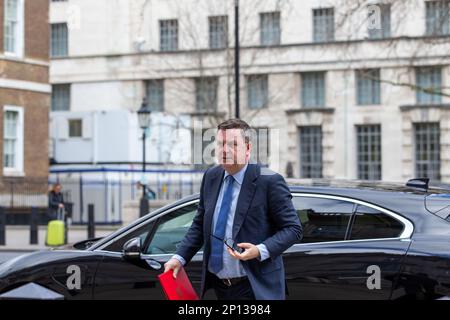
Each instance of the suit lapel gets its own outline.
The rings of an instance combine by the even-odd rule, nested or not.
[[[233,230],[232,235],[234,239],[238,233],[247,214],[248,209],[250,205],[256,190],[256,185],[255,181],[259,175],[259,166],[254,164],[249,164],[242,184],[238,200],[236,207],[236,211],[233,224]]]
[[[224,169],[218,166],[211,178],[208,189],[206,188],[208,199],[205,203],[205,221],[204,225],[206,229],[205,231],[210,235],[212,226],[212,220],[215,209],[223,178],[224,173]]]

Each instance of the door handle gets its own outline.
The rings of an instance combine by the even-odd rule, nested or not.
[[[155,260],[151,259],[147,259],[145,260],[150,267],[155,270],[160,270],[162,268],[162,264]]]

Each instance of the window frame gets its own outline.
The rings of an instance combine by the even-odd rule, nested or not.
[[[103,239],[99,242],[92,245],[88,250],[91,251],[96,251],[113,253],[122,255],[122,253],[113,251],[103,250],[106,248],[113,244],[113,243],[134,232],[148,224],[153,224],[149,233],[147,237],[142,245],[142,250],[146,249],[145,247],[149,242],[152,238],[154,233],[157,229],[160,219],[166,215],[178,210],[188,207],[195,204],[198,208],[199,199],[197,198],[174,206],[166,210],[161,209],[156,211],[153,215],[139,219],[134,225],[128,226],[115,232]],[[173,252],[168,254],[143,254],[144,257],[165,256],[173,256]],[[203,251],[200,251],[196,254],[203,254]]]
[[[440,180],[442,177],[441,170],[442,172],[442,153],[440,148],[441,134],[441,126],[439,122],[416,122],[412,124],[413,140],[413,148],[414,170],[414,174],[419,177],[419,166],[425,164],[430,167],[435,161],[439,168],[439,170],[437,173],[437,177],[431,177],[427,174],[427,178]],[[419,160],[420,158],[418,149],[418,142],[417,137],[418,133],[417,131],[418,129],[422,130],[423,135],[424,126],[427,126],[426,133],[429,134],[430,132],[430,127],[436,127],[437,125],[439,144],[438,142],[439,147],[437,152],[439,159],[437,160],[432,159],[433,153],[430,153],[430,149],[431,141],[430,135],[427,136],[425,144],[421,143],[424,145],[428,145],[428,149],[426,151],[425,149],[428,160]],[[428,173],[431,171],[427,169]],[[423,128],[418,128],[421,126]],[[420,177],[425,177],[424,175]]]
[[[208,27],[209,49],[224,49],[228,47],[229,40],[228,39],[229,34],[228,27],[228,15],[219,15],[215,16],[208,16]]]
[[[442,98],[443,74],[443,67],[440,65],[434,65],[432,66],[419,66],[415,68],[415,74],[416,96],[416,103],[420,105],[428,104],[431,105],[442,104]],[[429,80],[435,78],[433,77],[437,76],[439,81],[439,87],[440,89],[438,93],[428,93],[420,89],[422,88],[429,88],[432,86],[424,87],[428,84]],[[422,85],[423,82],[428,82],[424,85]],[[432,83],[434,87],[437,83]]]
[[[70,111],[71,107],[71,84],[69,83],[66,83],[62,84],[53,84],[52,86],[51,103],[51,112],[68,111]],[[59,107],[63,105],[64,104],[58,104],[63,101],[68,103],[67,104],[67,108],[56,108],[54,107]],[[67,93],[68,97],[65,97],[60,93]],[[58,96],[55,95],[58,94]]]
[[[379,211],[395,219],[399,222],[404,226],[403,232],[397,237],[391,238],[358,239],[354,240],[347,239],[335,241],[320,242],[302,243],[297,243],[293,245],[294,248],[298,246],[302,247],[310,245],[321,245],[334,244],[364,242],[380,241],[393,240],[403,240],[410,239],[414,231],[414,226],[412,222],[404,217],[387,209],[381,207],[377,205],[360,200],[346,197],[344,196],[331,195],[312,193],[308,193],[292,192],[292,197],[303,197],[318,198],[336,200],[345,201],[354,204],[353,212],[349,222],[348,229],[345,236],[351,236],[351,234],[346,234],[351,230],[353,226],[354,221],[353,216],[355,215],[358,205],[365,206]]]
[[[377,105],[381,105],[381,95],[381,69],[377,68],[372,68],[370,69],[358,69],[355,71],[356,93],[356,103],[358,106]],[[365,93],[370,93],[370,95],[365,95]],[[362,98],[364,97],[370,97],[368,98]]]
[[[218,111],[219,95],[219,77],[213,76],[205,76],[201,77],[194,78],[195,88],[195,108],[196,112],[215,113]],[[210,100],[213,96],[214,101]],[[212,108],[207,108],[210,106]]]
[[[432,1],[425,1],[425,36],[431,37],[436,36],[446,36],[450,35],[450,0],[434,0]],[[447,9],[447,12],[445,13],[444,9]],[[435,23],[438,22],[438,25]]]
[[[68,138],[71,139],[78,139],[83,138],[83,118],[69,118],[71,119],[67,119],[68,123]],[[73,122],[79,122],[80,124],[80,135],[75,135],[77,136],[71,135],[71,123],[75,123]]]
[[[368,39],[372,40],[379,39],[388,39],[392,37],[392,25],[391,27],[392,21],[392,7],[391,3],[376,3],[375,5],[380,8],[380,19],[381,29],[373,29],[367,28],[367,35]],[[368,14],[368,20],[372,17]],[[387,24],[387,28],[385,28],[386,26]]]
[[[272,11],[270,12],[262,12],[259,14],[260,20],[260,46],[276,46],[281,45],[281,11]]]
[[[298,126],[299,161],[300,178],[304,179],[319,178],[323,178],[323,160],[324,156],[323,139],[323,130],[322,125],[309,125],[305,126]],[[311,161],[303,161],[304,154],[308,155],[315,155],[316,153],[311,152],[311,140],[312,133],[315,134],[320,133],[320,145],[318,146],[320,153],[320,166],[317,166],[317,161],[314,161],[311,156]],[[301,132],[304,130],[309,130],[308,135],[308,151],[304,152],[303,141],[304,143],[303,136],[306,132]],[[303,169],[309,165],[309,172]],[[319,172],[320,168],[320,175],[316,177],[315,172]],[[317,130],[321,132],[311,132],[313,130]],[[315,150],[317,148],[312,148]]]
[[[326,84],[326,71],[315,71],[311,72],[300,72],[300,96],[301,108],[326,108],[326,95],[327,91]],[[310,97],[305,94],[310,91],[307,90],[311,90],[314,95],[314,100],[312,104],[310,99]],[[321,82],[322,86],[317,85]]]
[[[323,43],[332,42],[336,40],[335,12],[334,7],[326,7],[322,8],[312,8],[312,30],[313,34],[312,37],[313,43]],[[321,14],[316,15],[316,12]]]
[[[358,220],[357,217],[360,216],[368,215],[368,213],[361,212],[362,208],[360,207],[365,207],[369,209],[374,209],[364,205],[358,204],[356,206],[350,222],[350,227],[348,231],[348,240],[365,240],[365,238],[361,239],[351,239],[353,235],[353,230],[355,226],[355,224]],[[399,221],[392,217],[378,210],[374,210],[390,218],[391,218],[397,222],[397,223],[401,224]],[[379,238],[372,238],[375,239],[390,239],[385,237],[381,237]],[[404,224],[403,227],[404,229]]]
[[[356,137],[356,148],[357,176],[359,180],[382,180],[383,172],[382,173],[383,166],[382,159],[383,161],[382,146],[382,124],[364,124],[362,125],[355,125]],[[361,153],[362,145],[360,139],[365,136],[368,138],[366,143],[368,151],[367,153]],[[370,156],[373,156],[372,147],[378,145],[377,151],[379,156],[379,161],[372,161]],[[370,175],[377,171],[370,168],[377,166],[378,164],[380,167],[379,176],[373,179]],[[366,174],[363,169],[362,171],[362,167],[369,167]],[[361,157],[365,157],[365,161],[361,161]],[[360,132],[361,129],[365,129],[365,132]],[[368,178],[362,177],[367,174]],[[378,138],[378,142],[374,140]],[[374,131],[379,130],[378,133]],[[377,133],[377,136],[373,135]]]
[[[148,106],[152,112],[165,112],[165,79],[149,79],[145,81],[145,94],[147,101]],[[152,103],[157,100],[156,109],[154,104]]]
[[[18,119],[17,130],[17,135],[16,140],[15,153],[17,157],[14,167],[5,167],[4,162],[3,163],[3,174],[6,176],[24,176],[24,142],[24,108],[19,106],[5,105],[3,108],[3,130],[5,130],[5,115],[7,111],[17,112],[18,116],[17,121]],[[5,156],[4,149],[2,149],[3,157]]]
[[[246,76],[246,83],[247,105],[248,110],[254,110],[267,109],[269,106],[269,74],[250,74]],[[263,104],[259,104],[260,101]]]
[[[15,46],[14,51],[8,51],[6,44],[7,39],[6,34],[6,26],[5,28],[6,20],[6,6],[7,0],[3,4],[3,49],[5,56],[21,58],[24,56],[25,34],[25,11],[24,0],[17,0],[17,25],[14,34],[14,40]]]
[[[178,19],[160,19],[159,22],[159,52],[175,52],[179,50],[179,24]],[[165,29],[165,35],[163,38],[163,32]]]
[[[59,22],[55,23],[50,23],[50,58],[69,57],[69,28],[67,22]],[[65,32],[65,40],[61,35]],[[53,30],[57,28],[59,30]]]

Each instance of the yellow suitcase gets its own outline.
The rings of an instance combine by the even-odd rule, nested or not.
[[[46,242],[47,247],[48,246],[59,246],[64,245],[65,241],[65,226],[63,221],[59,220],[53,220],[48,223]]]

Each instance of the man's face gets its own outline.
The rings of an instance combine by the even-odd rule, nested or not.
[[[224,168],[237,166],[244,165],[247,163],[250,156],[251,144],[245,142],[244,134],[241,129],[229,129],[225,130],[219,130],[216,137],[216,156],[218,161]]]

